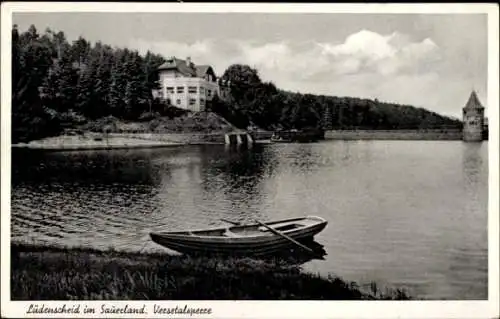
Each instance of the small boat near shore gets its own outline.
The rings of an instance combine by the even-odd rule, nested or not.
[[[276,143],[303,143],[316,142],[324,139],[325,134],[323,130],[312,129],[308,129],[300,130],[301,131],[294,129],[290,130],[285,130],[275,131],[271,137],[270,141]]]
[[[313,237],[325,228],[327,224],[326,220],[320,217],[314,216],[308,216],[306,217],[294,218],[263,223],[258,221],[254,223],[245,225],[235,225],[210,229],[186,231],[162,232],[156,232],[150,233],[151,240],[158,244],[181,253],[190,254],[218,254],[241,255],[267,255],[282,251],[286,249],[298,247],[308,251],[308,248],[299,242],[312,241]]]

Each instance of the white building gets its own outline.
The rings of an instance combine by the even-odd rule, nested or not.
[[[159,75],[160,89],[154,94],[158,97],[164,100],[169,100],[171,105],[184,109],[195,111],[205,111],[206,107],[206,102],[212,100],[216,94],[223,99],[229,95],[225,85],[221,88],[214,71],[212,67],[208,65],[194,65],[189,57],[185,60],[172,57],[158,68]]]

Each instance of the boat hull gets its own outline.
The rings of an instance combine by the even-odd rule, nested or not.
[[[151,239],[158,244],[181,253],[190,254],[209,254],[248,255],[261,256],[271,254],[288,249],[298,247],[293,242],[281,236],[271,233],[265,236],[240,236],[234,237],[212,236],[193,236],[176,233],[150,233]],[[316,234],[323,230],[326,226],[327,222],[323,220],[309,226],[282,232],[282,233],[298,242],[311,241]],[[240,229],[246,226],[239,226]]]

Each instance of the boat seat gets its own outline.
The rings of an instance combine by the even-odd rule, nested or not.
[[[224,232],[224,236],[229,237],[240,237],[239,235],[229,230],[227,230]]]

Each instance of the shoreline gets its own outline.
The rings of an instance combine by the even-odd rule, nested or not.
[[[12,242],[11,247],[11,300],[130,300],[134,299],[165,300],[280,300],[284,299],[301,300],[407,300],[412,298],[404,291],[391,289],[379,290],[373,282],[370,292],[362,291],[356,283],[345,281],[338,277],[330,275],[326,278],[316,274],[302,272],[300,266],[281,259],[273,259],[265,260],[246,257],[233,258],[197,257],[156,253],[126,252],[78,247],[71,248],[20,243]]]
[[[12,144],[12,148],[55,151],[100,150],[133,149],[162,148],[196,144],[183,141],[166,141],[143,138],[139,133],[135,137],[134,134],[120,135],[111,135],[105,138],[104,134],[86,133],[86,136],[81,136],[63,135],[32,141],[25,143]],[[215,144],[210,142],[206,142],[206,144]]]
[[[225,134],[234,134],[238,132],[200,133],[111,133],[107,135],[101,133],[87,132],[79,136],[71,135],[61,135],[23,143],[12,144],[11,147],[17,149],[24,149],[54,151],[102,150],[135,149],[161,148],[194,145],[226,145],[225,138]],[[260,144],[268,142],[265,138],[253,141],[254,144]]]
[[[112,133],[107,135],[93,132],[86,132],[82,135],[61,135],[23,143],[11,144],[12,148],[57,151],[86,150],[142,149],[147,148],[159,148],[192,145],[225,145],[224,136],[229,132],[207,133],[194,132],[188,133]],[[325,135],[325,140],[427,140],[457,141],[462,140],[462,131],[420,130],[326,130]],[[253,136],[255,144],[266,143],[273,132],[256,131],[247,133]]]
[[[169,147],[182,146],[186,144],[159,144],[129,145],[125,144],[119,145],[69,145],[57,146],[23,145],[15,144],[11,147],[18,149],[42,150],[51,151],[63,151],[98,150],[112,150],[135,149],[141,149],[164,148]]]

